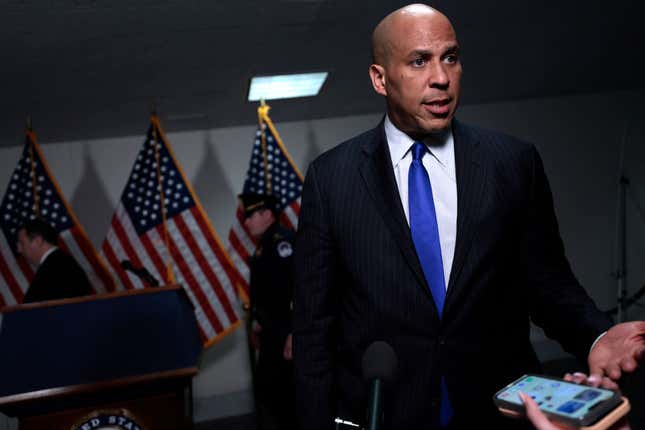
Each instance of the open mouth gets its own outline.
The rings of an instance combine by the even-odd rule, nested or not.
[[[443,116],[447,115],[450,111],[450,99],[446,98],[441,99],[436,99],[428,101],[424,101],[423,104],[426,110],[437,116]]]

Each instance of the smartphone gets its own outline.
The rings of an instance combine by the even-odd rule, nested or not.
[[[494,402],[503,413],[515,412],[523,415],[524,407],[518,393],[520,391],[533,398],[543,412],[552,419],[577,428],[592,426],[619,408],[624,402],[620,394],[612,390],[581,385],[548,376],[532,375],[525,375],[518,379],[497,392],[494,396]]]

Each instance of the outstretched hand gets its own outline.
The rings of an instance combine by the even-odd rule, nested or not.
[[[645,321],[636,321],[617,324],[610,328],[605,335],[600,338],[589,354],[588,361],[591,375],[606,375],[615,380],[619,380],[623,372],[629,373],[635,370],[639,364],[645,364]]]
[[[569,427],[550,421],[540,409],[536,402],[529,396],[523,393],[519,393],[520,398],[524,404],[527,417],[537,430],[558,430],[569,429]],[[616,383],[607,377],[602,378],[595,376],[586,377],[588,376],[579,372],[572,374],[566,374],[564,378],[567,381],[596,387],[600,386],[608,389],[617,390],[618,387]],[[609,428],[609,430],[631,430],[628,422],[623,418]]]

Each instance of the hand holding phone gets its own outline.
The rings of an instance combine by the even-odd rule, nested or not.
[[[563,427],[549,420],[545,414],[541,411],[537,403],[529,396],[522,393],[521,395],[525,408],[526,416],[536,429],[537,430],[562,430]],[[607,429],[610,430],[631,430],[630,426],[624,417],[613,424],[608,424]]]
[[[606,429],[613,425],[629,411],[629,402],[618,393],[610,389],[582,385],[556,378],[536,375],[525,375],[495,394],[494,401],[502,413],[511,416],[520,416],[524,415],[526,403],[527,415],[539,430],[550,430],[565,427],[573,428]],[[587,382],[586,375],[577,374],[577,376],[566,378],[582,382]],[[559,425],[556,426],[544,419],[544,414]],[[527,398],[524,403],[519,393],[524,394]]]

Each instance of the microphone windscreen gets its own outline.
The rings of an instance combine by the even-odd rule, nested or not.
[[[366,380],[380,379],[386,382],[393,380],[397,365],[397,358],[395,352],[389,344],[383,341],[375,341],[365,351],[362,358],[362,367],[363,375]]]

